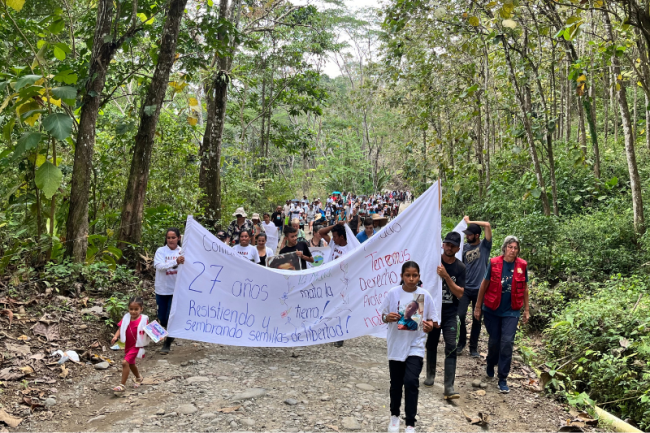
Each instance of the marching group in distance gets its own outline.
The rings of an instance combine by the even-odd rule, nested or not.
[[[492,232],[489,222],[472,221],[466,216],[467,225],[461,260],[455,258],[463,241],[460,233],[450,232],[444,237],[441,264],[436,271],[442,280],[442,309],[439,323],[433,322],[433,301],[428,291],[422,288],[420,266],[413,260],[402,265],[400,285],[389,290],[381,306],[382,320],[388,324],[387,343],[390,380],[390,416],[388,431],[396,433],[400,428],[400,408],[403,393],[406,433],[415,432],[420,375],[426,358],[425,386],[432,387],[436,379],[437,346],[442,333],[445,346],[443,386],[445,399],[452,400],[461,397],[454,387],[457,356],[468,346],[470,356],[479,359],[478,344],[482,321],[489,335],[485,374],[488,380],[496,380],[499,392],[509,393],[507,382],[512,359],[515,335],[520,317],[525,324],[529,318],[527,262],[519,257],[520,241],[514,236],[506,236],[498,256],[490,258],[492,247]],[[271,214],[264,212],[262,221],[256,212],[249,220],[243,208],[236,209],[228,229],[217,232],[217,237],[247,259],[263,265],[276,254],[296,253],[300,258],[304,270],[313,259],[309,248],[330,246],[333,261],[351,250],[347,242],[346,223],[362,244],[399,212],[399,204],[413,200],[410,192],[393,191],[370,196],[335,193],[323,203],[319,198],[310,203],[307,199],[289,201]],[[157,250],[154,260],[156,271],[155,288],[158,320],[163,327],[167,327],[178,267],[184,263],[179,229],[168,229],[165,245]],[[134,364],[140,349],[142,321],[148,320],[142,313],[142,299],[133,299],[114,339],[121,339],[125,344],[122,381],[114,390],[123,392],[130,370],[134,375],[135,387],[143,380]],[[468,345],[465,319],[470,304],[472,308],[472,322]],[[160,353],[169,353],[174,338],[166,337]],[[313,236],[307,241],[306,232]]]

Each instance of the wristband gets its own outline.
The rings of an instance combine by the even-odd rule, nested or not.
[[[385,313],[383,314],[382,315],[382,320],[384,323],[388,323],[387,319],[387,315]]]

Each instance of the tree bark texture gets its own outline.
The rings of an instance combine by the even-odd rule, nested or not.
[[[617,80],[621,72],[619,59],[615,56],[612,56],[612,67],[615,79],[620,87],[615,92],[622,120],[622,124],[625,140],[625,149],[631,188],[635,231],[639,234],[645,233],[645,225],[641,186],[640,178],[636,158],[634,142],[633,127],[629,107],[627,101],[626,88],[621,80]],[[611,42],[615,40],[608,13],[604,13],[604,20]]]
[[[124,197],[121,218],[121,224],[118,238],[120,242],[119,247],[124,248],[126,242],[135,244],[140,243],[144,205],[156,128],[169,80],[169,76],[174,62],[180,28],[187,0],[171,0],[168,7],[166,20],[164,25],[157,65],[145,98],[140,109],[140,124],[135,140],[133,155],[128,182]]]
[[[88,242],[88,203],[95,139],[95,127],[100,105],[100,96],[105,84],[109,64],[117,48],[115,41],[104,42],[104,38],[110,35],[113,13],[113,0],[99,0],[97,6],[97,19],[87,83],[82,101],[82,105],[75,150],[71,185],[70,202],[66,228],[66,256],[71,257],[78,263],[85,261]]]

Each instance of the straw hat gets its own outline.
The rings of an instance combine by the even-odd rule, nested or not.
[[[386,225],[388,221],[388,219],[387,217],[383,217],[377,214],[372,214],[372,218],[373,222],[377,222],[380,227],[382,227]]]
[[[236,209],[236,211],[231,215],[234,216],[240,215],[243,216],[245,219],[247,216],[247,215],[243,207],[240,207]]]

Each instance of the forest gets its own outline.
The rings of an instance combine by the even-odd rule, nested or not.
[[[517,345],[526,362],[543,370],[544,390],[581,409],[596,403],[645,430],[650,429],[650,236],[645,219],[650,178],[650,3],[634,0],[388,0],[368,9],[340,0],[294,2],[283,0],[96,0],[0,0],[0,273],[0,296],[20,297],[32,290],[79,294],[82,287],[116,299],[146,271],[167,227],[182,227],[189,214],[211,230],[227,225],[234,210],[243,205],[248,212],[267,212],[294,196],[321,197],[334,190],[368,194],[390,189],[411,190],[417,197],[439,178],[443,186],[443,233],[465,216],[490,222],[495,231],[494,255],[506,234],[522,239],[522,254],[532,269],[531,322],[519,332]]]

